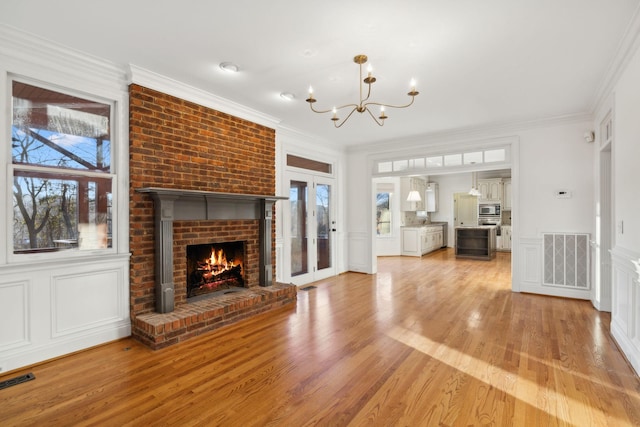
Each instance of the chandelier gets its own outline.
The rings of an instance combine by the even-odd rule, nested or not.
[[[313,90],[311,86],[309,89],[309,96],[306,100],[309,104],[312,111],[316,113],[333,113],[332,120],[336,128],[339,128],[347,122],[354,112],[362,113],[367,112],[376,123],[380,126],[384,126],[384,121],[388,118],[385,112],[385,108],[406,108],[412,105],[415,97],[419,94],[415,87],[415,82],[412,78],[410,85],[411,89],[407,94],[411,97],[411,101],[405,105],[395,105],[369,101],[371,93],[371,85],[377,80],[372,74],[372,69],[370,63],[367,70],[368,74],[366,78],[363,78],[362,66],[366,63],[368,59],[366,55],[358,55],[353,58],[355,63],[359,65],[360,83],[360,98],[358,104],[347,104],[327,110],[316,110],[313,105],[317,101],[313,96]],[[338,116],[338,111],[343,109],[351,109],[346,117],[341,120]],[[377,117],[370,110],[370,106],[380,106],[379,116]],[[366,96],[363,98],[364,88],[366,84]]]

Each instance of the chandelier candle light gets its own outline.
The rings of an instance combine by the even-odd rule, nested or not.
[[[372,68],[370,64],[367,68],[367,77],[363,79],[362,66],[366,63],[368,59],[366,55],[358,55],[353,58],[355,63],[359,65],[360,87],[360,99],[358,104],[347,104],[327,110],[316,110],[313,105],[317,101],[313,96],[313,89],[309,86],[309,96],[306,100],[309,104],[312,111],[316,113],[326,113],[331,112],[332,116],[331,120],[334,122],[334,126],[338,128],[345,124],[354,112],[362,113],[367,112],[379,126],[384,126],[384,120],[388,118],[385,112],[385,107],[390,108],[406,108],[412,105],[415,97],[420,93],[416,89],[416,82],[412,79],[410,85],[412,89],[408,93],[412,100],[406,105],[394,105],[383,103],[368,101],[371,94],[371,85],[377,80],[372,74]],[[338,111],[346,108],[351,109],[347,116],[341,122],[338,116]],[[381,107],[378,118],[370,111],[369,107],[374,105]],[[363,97],[363,83],[367,85],[366,97]]]

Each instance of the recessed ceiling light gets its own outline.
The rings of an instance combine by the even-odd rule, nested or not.
[[[317,52],[316,50],[312,49],[305,49],[301,52],[301,56],[309,58],[312,57],[316,56]]]
[[[280,97],[285,100],[290,101],[294,100],[295,99],[295,95],[292,93],[286,92],[282,92],[281,94],[280,92]]]
[[[239,71],[239,66],[231,62],[223,62],[221,63],[220,64],[220,68],[225,71],[228,72],[235,73]]]

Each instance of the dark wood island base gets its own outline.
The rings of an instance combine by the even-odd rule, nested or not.
[[[457,258],[466,258],[484,260],[490,260],[494,258],[496,253],[496,226],[478,226],[476,227],[456,227],[455,232],[455,252]]]

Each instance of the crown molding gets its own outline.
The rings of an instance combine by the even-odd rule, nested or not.
[[[322,146],[339,152],[345,152],[345,147],[341,144],[335,142],[300,130],[298,129],[280,125],[276,131],[276,137],[278,141],[285,142],[290,142],[304,144],[309,146],[318,147],[322,150]]]
[[[347,148],[347,152],[370,152],[388,149],[392,145],[395,150],[406,149],[428,145],[435,145],[444,143],[482,140],[491,139],[507,135],[513,135],[525,131],[559,126],[576,123],[593,121],[593,114],[582,112],[578,113],[544,118],[509,122],[488,124],[481,126],[472,126],[445,131],[421,134],[401,139],[388,140],[374,144],[364,144],[352,145]]]
[[[640,5],[638,5],[630,22],[617,48],[615,55],[594,95],[590,108],[592,113],[594,113],[599,110],[607,98],[613,91],[622,73],[635,53],[640,47]]]
[[[280,120],[274,117],[213,94],[135,65],[129,63],[129,82],[136,84],[174,96],[210,108],[271,128],[275,130]]]
[[[127,90],[127,77],[126,68],[89,54],[73,49],[21,30],[0,23],[0,55],[5,57],[2,62],[7,71],[18,74],[24,74],[45,81],[49,81],[53,78],[64,84],[71,82],[84,81],[93,85],[94,93],[100,93],[107,89]]]

